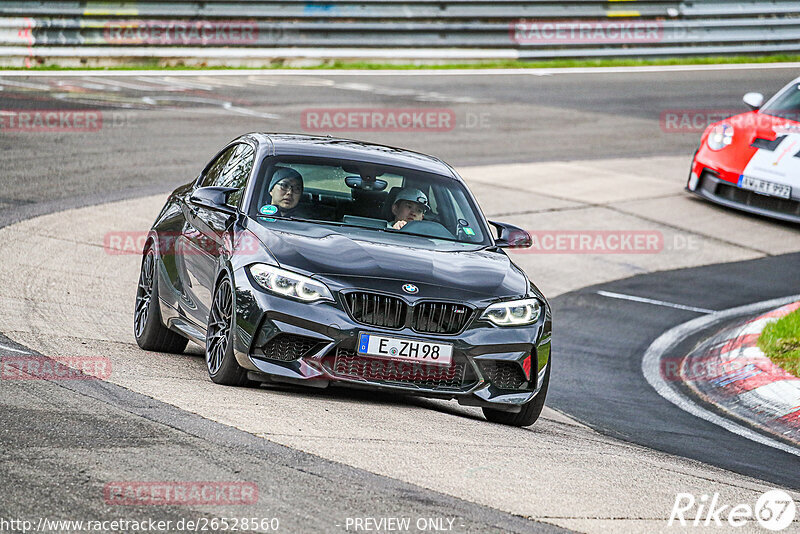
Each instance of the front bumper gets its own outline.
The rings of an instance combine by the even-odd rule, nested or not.
[[[800,191],[792,191],[792,198],[786,199],[763,195],[738,187],[738,177],[722,169],[717,169],[712,165],[706,165],[696,160],[693,164],[689,180],[685,189],[689,192],[721,205],[764,216],[795,223],[800,223]]]
[[[399,392],[428,397],[458,400],[460,404],[516,411],[535,397],[540,390],[550,355],[550,310],[546,303],[540,321],[527,327],[499,328],[473,319],[458,335],[421,334],[408,328],[388,329],[358,323],[346,312],[342,302],[328,302],[304,303],[272,295],[255,286],[244,270],[235,272],[236,302],[236,321],[235,354],[239,365],[251,372],[251,378],[267,381],[300,384],[312,387],[342,386]],[[453,362],[450,368],[360,356],[355,352],[359,332],[453,344]]]

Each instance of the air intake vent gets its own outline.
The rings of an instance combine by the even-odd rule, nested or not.
[[[774,140],[770,140],[762,138],[755,138],[751,144],[751,147],[772,151],[776,150],[776,149],[785,138],[787,136],[783,135],[784,136],[779,136]]]
[[[344,378],[374,382],[411,386],[421,389],[448,390],[458,390],[466,387],[469,381],[475,382],[474,376],[467,372],[467,362],[457,357],[449,367],[426,365],[410,362],[364,357],[358,355],[350,350],[338,348],[333,358],[327,357],[326,362],[334,375]]]
[[[285,361],[291,361],[296,360],[306,355],[321,344],[320,340],[299,335],[280,333],[268,341],[261,347],[257,347],[254,352],[254,356],[261,359],[267,359]]]
[[[407,306],[401,299],[384,295],[361,292],[352,292],[344,296],[349,312],[355,321],[365,324],[388,328],[402,328],[405,323]]]
[[[496,387],[502,389],[516,390],[528,387],[527,380],[519,363],[512,361],[482,361],[480,364],[481,370],[485,378],[491,382]]]
[[[414,305],[413,323],[412,328],[419,332],[443,334],[454,334],[460,331],[465,325],[471,314],[471,310],[466,306],[457,304],[437,302],[423,302]]]
[[[800,216],[800,204],[797,200],[780,198],[762,195],[756,193],[748,190],[741,189],[731,184],[718,183],[716,189],[716,195],[722,198],[745,205],[794,216]]]

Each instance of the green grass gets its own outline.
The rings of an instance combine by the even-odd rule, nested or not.
[[[758,347],[775,363],[793,375],[800,377],[800,309],[788,314],[776,322],[767,325],[758,340]]]
[[[261,67],[237,67],[190,65],[163,65],[157,60],[151,60],[110,67],[62,67],[54,64],[33,66],[29,69],[25,67],[5,67],[0,70],[98,70],[102,71],[125,70],[194,70],[205,69],[234,70],[260,68],[266,70],[308,70],[331,69],[388,70],[443,70],[462,69],[535,68],[564,68],[648,66],[762,63],[800,62],[800,55],[772,55],[764,56],[695,57],[654,59],[602,59],[590,60],[572,59],[537,61],[509,60],[467,62],[439,64],[398,64],[355,61],[350,62],[337,60],[325,62],[315,66],[293,66],[280,63],[268,63]]]

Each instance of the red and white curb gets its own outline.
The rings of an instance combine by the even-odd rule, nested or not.
[[[678,378],[701,398],[728,413],[773,434],[800,445],[800,380],[772,362],[757,346],[757,341],[764,328],[770,323],[800,308],[800,302],[794,302],[758,316],[733,327],[727,328],[701,344],[682,360]]]
[[[774,320],[800,306],[800,294],[709,313],[677,326],[662,334],[647,348],[642,361],[642,369],[645,379],[662,397],[689,413],[743,437],[762,444],[800,457],[800,379],[790,375],[767,359],[755,345],[757,337],[770,320]],[[725,321],[745,316],[756,317],[719,333],[696,348],[689,356],[673,359],[666,357],[678,343]],[[685,384],[719,409],[714,411],[682,392],[681,384]]]

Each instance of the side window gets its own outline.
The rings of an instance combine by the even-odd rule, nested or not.
[[[234,187],[239,190],[228,195],[228,204],[232,206],[238,205],[244,192],[244,187],[250,175],[254,162],[254,150],[249,144],[241,143],[229,148],[213,163],[201,181],[200,186]]]
[[[233,156],[236,150],[237,146],[232,146],[224,152],[212,163],[199,183],[199,187],[205,187],[215,185],[214,183],[222,173],[227,163]]]
[[[228,196],[228,204],[232,206],[238,206],[243,195],[245,186],[253,168],[254,160],[254,150],[249,144],[241,144],[236,147],[236,151],[234,155],[230,160],[225,169],[214,185],[225,187],[231,187],[239,189]]]

